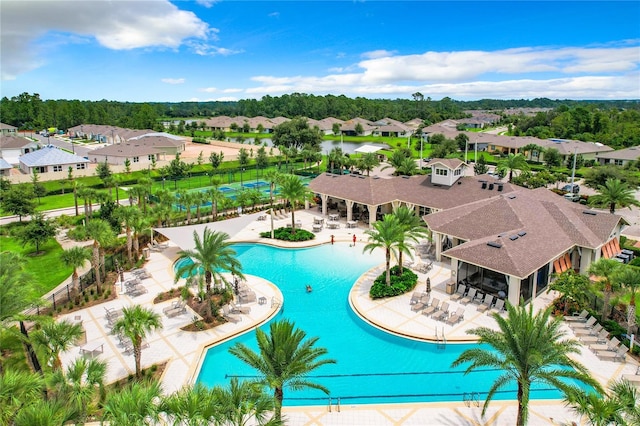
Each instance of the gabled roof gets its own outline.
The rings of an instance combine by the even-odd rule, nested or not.
[[[612,151],[604,153],[599,153],[595,156],[598,158],[612,159],[625,160],[636,160],[640,159],[640,146],[634,146],[628,148]]]
[[[29,145],[33,146],[37,146],[38,144],[31,140],[24,137],[12,135],[0,135],[0,149],[17,149],[22,148]]]
[[[124,143],[122,144],[113,144],[91,151],[89,155],[101,155],[115,157],[122,157],[129,158],[154,154],[158,154],[163,152],[150,144],[130,143]]]
[[[12,168],[11,164],[10,164],[5,160],[1,157],[0,158],[0,170],[12,169],[10,168]]]
[[[439,164],[451,170],[454,170],[463,166],[467,166],[465,162],[459,159],[451,158],[453,159],[442,159],[438,158],[436,159],[432,159],[425,165],[429,166],[433,166]]]
[[[2,123],[0,121],[0,130],[8,130],[13,131],[17,130],[17,127],[8,124]]]
[[[86,159],[77,155],[70,153],[51,145],[44,147],[41,149],[28,153],[19,157],[20,162],[29,167],[44,166],[70,164],[86,163],[90,162]]]
[[[541,267],[575,246],[597,249],[609,240],[623,218],[617,215],[589,210],[582,205],[570,202],[543,188],[532,190],[521,188],[516,191],[486,200],[482,200],[425,216],[423,218],[431,230],[467,241],[467,242],[447,250],[444,255],[489,269],[518,277],[525,278]]]

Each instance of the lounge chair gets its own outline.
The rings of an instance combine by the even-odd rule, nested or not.
[[[447,302],[443,302],[441,307],[435,312],[432,314],[432,318],[436,320],[440,320],[444,321],[449,313],[449,303]]]
[[[417,291],[413,293],[411,298],[410,301],[410,305],[412,305],[418,303],[422,297],[424,293],[420,291]]]
[[[137,286],[131,287],[129,288],[126,293],[132,297],[136,297],[143,294],[147,293],[148,291],[144,286],[140,285],[135,285]]]
[[[118,318],[124,315],[122,309],[108,308],[105,307],[106,314],[105,316],[107,319],[112,318]]]
[[[603,351],[596,351],[596,355],[599,359],[609,361],[616,361],[618,360],[623,361],[627,352],[630,350],[625,345],[621,345],[616,352],[610,351],[609,350]]]
[[[505,311],[505,307],[504,306],[505,302],[504,299],[500,299],[498,298],[492,308],[492,310],[494,310],[501,314]]]
[[[620,346],[620,342],[616,337],[612,337],[609,341],[603,344],[595,344],[589,345],[589,348],[594,351],[609,351],[613,352],[617,351]]]
[[[460,302],[461,303],[465,305],[469,303],[474,300],[475,296],[476,296],[477,290],[476,288],[470,288],[466,296],[461,299]]]
[[[230,313],[230,309],[228,305],[224,305],[222,308],[223,314],[223,318],[230,322],[235,323],[242,321],[242,318],[238,315]]]
[[[492,295],[486,294],[484,298],[484,300],[476,309],[480,312],[484,312],[490,309],[494,302],[494,296]]]
[[[411,310],[415,312],[418,312],[424,309],[428,306],[428,304],[430,297],[428,294],[424,294],[418,302],[411,306]]]
[[[455,313],[451,315],[450,316],[446,321],[447,325],[453,325],[463,320],[464,318],[464,312],[465,312],[464,308],[460,307],[459,307]]]
[[[588,315],[588,311],[584,310],[579,314],[580,315],[576,314],[569,316],[565,316],[563,317],[565,321],[570,322],[586,322]]]
[[[457,289],[455,293],[449,298],[453,301],[456,301],[462,298],[465,294],[467,290],[467,286],[463,284],[459,284]]]
[[[104,350],[104,344],[99,344],[92,349],[80,348],[80,354],[86,357],[94,358],[101,354],[103,354]]]
[[[249,314],[251,310],[251,308],[247,306],[238,306],[234,304],[236,303],[230,302],[231,313],[236,314]]]
[[[589,329],[588,328],[584,329],[578,329],[574,330],[574,334],[578,337],[582,336],[597,335],[603,328],[602,324],[597,323],[593,328]]]
[[[635,374],[626,374],[622,376],[624,380],[625,379],[633,384],[637,386],[640,385],[640,367],[638,367]]]
[[[592,316],[584,323],[573,323],[569,324],[570,327],[575,330],[580,329],[589,329],[593,328],[596,322],[596,318]]]
[[[429,306],[424,309],[423,308],[422,314],[426,316],[430,316],[431,315],[436,311],[438,310],[438,307],[440,303],[440,301],[438,298],[434,298]]]
[[[253,303],[257,302],[256,292],[252,291],[248,291],[243,293],[242,292],[238,295],[239,303],[245,304],[248,303]]]
[[[580,336],[579,338],[581,342],[585,345],[594,344],[604,343],[607,341],[608,331],[605,329],[603,327],[597,335],[590,335]]]
[[[163,313],[169,318],[171,318],[186,312],[186,302],[182,301],[175,301],[177,302],[173,302],[170,306],[163,309]]]

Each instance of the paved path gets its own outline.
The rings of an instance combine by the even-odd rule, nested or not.
[[[89,351],[98,348],[103,350],[96,355],[108,363],[107,381],[113,381],[133,373],[133,356],[127,353],[108,327],[105,308],[118,308],[139,304],[152,308],[162,316],[163,328],[148,336],[149,347],[142,351],[142,368],[167,360],[168,364],[162,378],[163,389],[169,393],[193,382],[198,375],[198,366],[207,347],[235,335],[249,331],[270,319],[280,309],[278,304],[250,304],[251,311],[237,324],[230,323],[204,332],[186,332],[179,329],[190,322],[197,314],[191,311],[169,319],[161,312],[172,302],[168,300],[153,305],[155,295],[184,283],[174,283],[173,263],[178,256],[178,247],[171,245],[166,249],[153,252],[145,266],[152,277],[142,282],[149,292],[133,298],[116,285],[119,299],[66,315],[71,320],[81,320],[87,334],[87,341],[81,347]],[[514,425],[517,409],[515,401],[494,401],[482,418],[482,403],[467,405],[461,401],[411,404],[338,405],[333,401],[333,406],[285,407],[283,411],[289,425]],[[467,329],[479,326],[493,326],[493,320],[472,304],[465,306],[465,321],[452,326],[447,326],[410,310],[409,294],[382,301],[372,301],[367,297],[372,275],[368,271],[356,281],[350,295],[350,303],[363,319],[390,332],[425,340],[433,339],[436,326],[444,331],[450,344],[468,340]],[[585,347],[576,358],[590,369],[593,375],[604,385],[623,374],[634,374],[638,363],[629,358],[624,363],[601,361]],[[529,425],[556,425],[575,422],[582,424],[576,416],[559,401],[531,401]],[[343,221],[341,228],[334,230],[321,230],[310,244],[327,244],[333,234],[337,244],[351,243],[354,234],[359,245],[366,240],[365,227],[346,228]],[[427,274],[419,273],[420,284],[430,277],[432,285],[432,296],[447,300],[445,284],[451,275],[446,263],[437,263]],[[270,242],[259,237],[258,233],[269,229],[269,221],[254,221],[233,237],[234,241]],[[282,300],[282,295],[273,284],[255,276],[248,276],[248,283],[259,296],[263,296],[270,302],[273,298]],[[310,229],[317,211],[296,211],[295,218],[301,220],[304,228]],[[80,349],[76,347],[61,356],[65,366],[79,355]],[[545,306],[553,299],[551,294],[538,297],[533,305],[537,308]],[[281,226],[290,221],[290,217],[276,222],[276,226]]]

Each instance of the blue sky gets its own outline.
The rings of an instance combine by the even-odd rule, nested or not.
[[[459,100],[549,97],[555,99],[640,99],[640,1],[547,1],[540,2],[476,1],[472,2],[398,1],[250,1],[82,0],[0,1],[1,47],[0,56],[1,96],[11,97],[23,92],[38,93],[44,99],[116,100],[133,102],[231,100],[277,96],[292,92],[385,98],[409,98],[417,91],[436,100],[446,96]]]

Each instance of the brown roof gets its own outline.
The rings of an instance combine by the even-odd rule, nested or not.
[[[604,153],[600,153],[595,156],[598,158],[603,158],[625,160],[636,160],[640,159],[640,147],[636,146]]]
[[[573,203],[543,188],[532,190],[521,188],[517,191],[425,216],[424,220],[432,230],[468,241],[446,251],[444,255],[489,269],[518,277],[525,278],[544,265],[552,261],[563,253],[575,246],[597,249],[609,240],[622,218],[616,215],[590,210],[579,204]]]
[[[102,148],[96,149],[90,152],[90,155],[106,155],[114,157],[124,157],[128,158],[153,154],[158,154],[162,152],[161,150],[157,149],[151,145],[135,143],[127,143],[123,144],[115,144],[106,146]]]
[[[440,164],[449,169],[454,170],[467,164],[465,162],[459,159],[452,158],[450,159],[435,158],[431,160],[425,165],[432,166],[438,164]]]
[[[473,177],[462,177],[453,186],[432,185],[430,176],[395,177],[390,179],[380,179],[374,176],[370,177],[355,175],[338,175],[326,173],[320,175],[310,182],[309,187],[312,191],[342,199],[354,201],[361,204],[374,205],[379,205],[397,201],[405,202],[440,210],[447,209],[513,191],[511,184],[501,184],[504,189],[499,193],[497,184],[493,190],[483,189],[479,180],[485,179],[496,182],[494,178],[485,175]]]
[[[37,143],[31,140],[21,136],[9,135],[0,135],[0,148],[5,149],[10,149],[21,148],[31,144],[32,145],[37,145]]]

